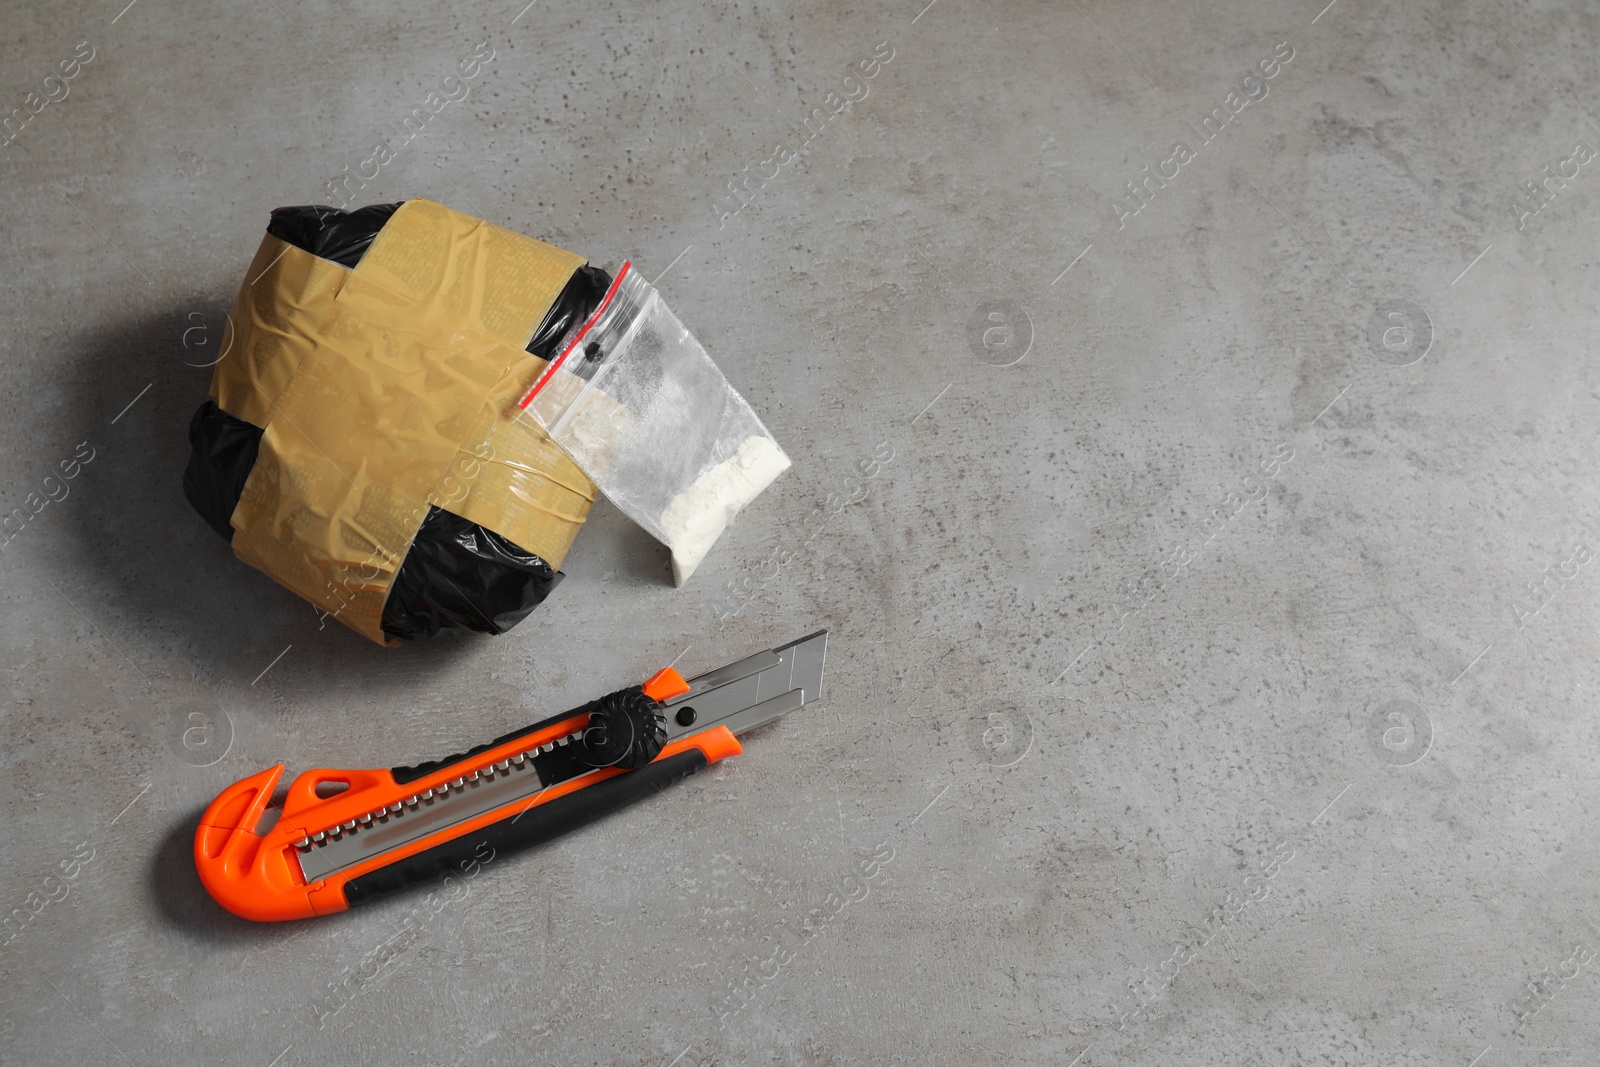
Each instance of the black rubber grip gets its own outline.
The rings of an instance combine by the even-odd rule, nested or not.
[[[483,744],[474,747],[465,752],[447,756],[435,761],[427,761],[411,766],[391,767],[391,773],[398,784],[406,784],[452,765],[472,758],[500,745],[531,734],[555,724],[592,710],[598,702],[593,701],[578,708],[540,721],[528,726],[503,735]]]
[[[708,764],[704,753],[696,747],[578,790],[353,879],[345,884],[346,901],[352,908],[416,886],[432,883],[452,873],[462,873],[524,849],[540,845],[654,794],[701,770]]]
[[[613,728],[605,732],[613,739],[619,738],[627,743],[628,750],[620,752],[607,750],[590,759],[575,751],[580,745],[567,746],[536,758],[541,782],[549,786],[592,768],[604,766],[635,767],[655,759],[666,739],[665,720],[661,705],[644,695],[640,685],[623,689],[564,713],[501,736],[463,752],[432,761],[390,769],[397,784],[407,784],[455,764],[471,760],[489,750],[582,714],[598,713],[605,716]],[[618,722],[625,715],[630,717],[627,731],[617,729]]]

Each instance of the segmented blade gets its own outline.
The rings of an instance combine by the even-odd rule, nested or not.
[[[316,833],[296,843],[302,873],[309,883],[500,807],[537,796],[546,786],[572,778],[570,773],[557,776],[555,766],[547,766],[543,776],[539,769],[544,757],[581,740],[582,730],[493,763],[485,764],[432,789],[420,791],[402,801],[348,821],[325,832]],[[563,761],[559,769],[570,769],[570,763]]]

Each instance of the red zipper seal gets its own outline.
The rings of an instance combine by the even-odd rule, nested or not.
[[[631,261],[625,261],[616,276],[598,308],[564,349],[549,365],[518,403],[519,409],[526,410],[535,397],[564,362],[610,305],[623,279],[631,268]]]

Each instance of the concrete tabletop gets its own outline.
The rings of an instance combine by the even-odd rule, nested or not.
[[[1596,200],[1600,171],[1596,8],[1578,3],[1209,2],[595,3],[73,3],[9,10],[3,55],[0,532],[0,1062],[40,1064],[1277,1065],[1520,1067],[1593,1064],[1600,1041],[1600,854],[1595,685],[1600,623]],[[423,196],[652,279],[795,461],[724,536],[684,589],[673,589],[665,550],[602,501],[570,553],[556,594],[513,632],[378,648],[244,565],[183,499],[187,425],[225,348],[226,316],[274,206],[386,202]],[[828,627],[826,697],[747,737],[744,753],[593,827],[445,885],[335,917],[271,926],[235,919],[205,895],[190,855],[198,813],[228,784],[269,767],[383,767],[436,758],[643,679],[669,662],[693,674]]]

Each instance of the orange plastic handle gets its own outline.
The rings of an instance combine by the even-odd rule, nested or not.
[[[194,856],[200,879],[212,897],[234,914],[257,921],[299,920],[348,909],[343,886],[353,878],[628,771],[612,768],[592,771],[456,824],[310,883],[303,877],[295,845],[297,841],[381,809],[582,729],[588,713],[576,714],[403,784],[396,782],[390,770],[311,769],[301,774],[290,784],[278,822],[262,833],[257,832],[285,768],[282,763],[231,785],[210,804],[202,816],[195,835]],[[742,752],[741,744],[725,726],[717,726],[683,738],[664,747],[653,763],[698,748],[708,765]],[[682,678],[675,671],[658,673],[646,686],[646,692],[659,702],[689,690]],[[319,784],[348,783],[348,788],[327,799],[316,795]]]

